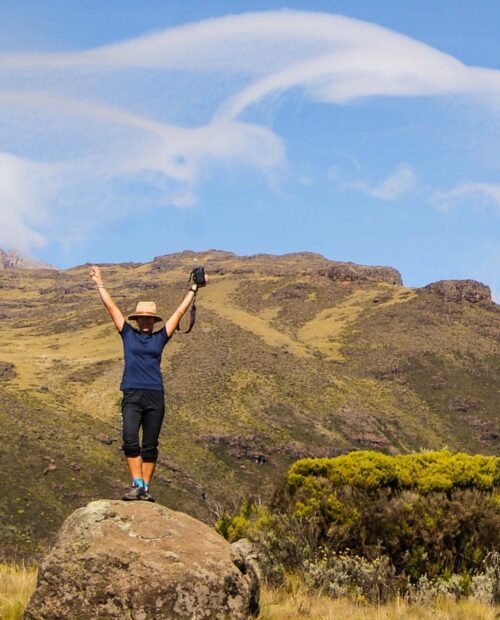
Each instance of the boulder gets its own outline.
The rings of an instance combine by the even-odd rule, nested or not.
[[[190,618],[246,618],[258,613],[259,577],[257,569],[244,551],[230,545],[210,527],[187,515],[157,504],[145,502],[125,502],[113,500],[99,500],[77,510],[65,520],[55,544],[40,566],[37,588],[25,612],[25,618],[33,620],[50,619],[92,620],[100,618],[110,620],[115,618],[136,620]]]

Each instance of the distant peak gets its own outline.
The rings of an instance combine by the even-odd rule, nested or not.
[[[9,269],[57,269],[56,267],[52,266],[47,263],[13,250],[4,251],[4,250],[0,248],[0,270]]]

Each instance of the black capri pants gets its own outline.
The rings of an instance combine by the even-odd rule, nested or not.
[[[123,449],[127,457],[134,457],[141,456],[144,462],[155,462],[158,457],[158,440],[165,413],[164,393],[156,390],[138,389],[125,389],[123,393],[122,404],[123,442]],[[139,441],[139,431],[142,426],[142,446]]]

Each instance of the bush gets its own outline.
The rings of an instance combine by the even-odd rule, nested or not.
[[[305,582],[313,589],[318,590],[334,598],[346,597],[360,602],[369,601],[384,602],[397,593],[395,571],[389,559],[385,555],[372,560],[350,554],[334,553],[326,555],[321,560],[311,561],[305,561],[302,570]]]
[[[359,576],[370,574],[369,565],[390,567],[383,575],[393,574],[398,588],[403,590],[420,583],[419,591],[432,590],[432,595],[445,592],[463,593],[478,592],[494,582],[494,574],[485,570],[486,560],[498,546],[500,527],[498,494],[500,458],[454,454],[447,451],[420,453],[393,457],[373,452],[361,451],[330,459],[301,459],[290,467],[284,485],[276,494],[269,509],[246,502],[238,516],[228,518],[219,530],[231,540],[245,535],[258,543],[262,551],[263,570],[272,581],[279,581],[286,571],[303,571],[311,582],[319,579],[328,590],[337,591],[344,582],[332,578],[342,561],[342,572],[349,575],[359,595],[385,597],[387,588],[379,583],[371,590]],[[346,560],[347,556],[354,558],[352,565]]]

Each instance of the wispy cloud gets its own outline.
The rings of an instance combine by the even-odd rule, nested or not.
[[[283,139],[268,128],[250,121],[253,108],[279,93],[299,88],[307,99],[338,104],[369,96],[412,96],[465,95],[487,102],[500,100],[500,71],[466,66],[459,60],[401,34],[358,20],[323,13],[283,11],[223,17],[158,32],[115,44],[77,53],[0,55],[0,143],[4,152],[0,164],[0,221],[3,225],[0,243],[30,246],[56,234],[60,227],[83,231],[107,218],[122,217],[130,208],[184,207],[196,202],[197,189],[206,177],[228,166],[249,167],[272,179],[287,163]],[[389,178],[377,185],[358,188],[384,200],[394,200],[411,189],[416,181],[411,167],[402,163]],[[138,184],[150,190],[133,193]]]
[[[480,182],[466,182],[446,191],[436,192],[432,198],[432,203],[443,210],[447,210],[459,204],[470,203],[477,206],[485,203],[494,207],[500,216],[500,184]]]
[[[44,213],[38,206],[52,194],[50,181],[51,175],[50,166],[15,157],[7,153],[0,153],[0,246],[15,246],[23,250],[42,245],[44,241],[44,236],[35,230],[43,223]]]
[[[369,185],[364,181],[360,181],[352,183],[347,186],[350,189],[354,189],[376,198],[387,201],[394,201],[409,193],[415,189],[416,185],[416,176],[411,166],[406,163],[400,163],[392,174],[376,185]]]

